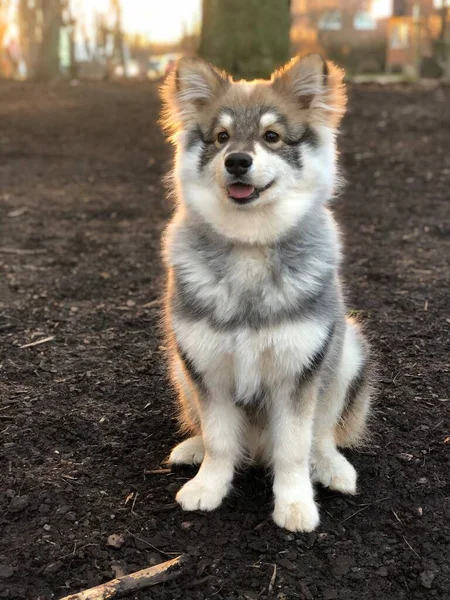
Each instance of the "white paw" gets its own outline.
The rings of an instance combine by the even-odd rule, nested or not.
[[[314,501],[310,501],[286,503],[284,502],[275,502],[275,507],[273,515],[273,519],[277,525],[288,530],[293,531],[311,532],[316,528],[319,522],[319,515],[317,507]]]
[[[198,465],[202,463],[205,454],[202,436],[195,436],[184,441],[177,445],[172,451],[168,460],[169,464],[177,464]]]
[[[356,484],[357,480],[357,476],[356,471],[343,455],[339,454],[332,458],[321,458],[312,464],[312,481],[319,482],[324,486],[339,492],[352,495],[356,494],[357,488]]]
[[[211,487],[199,478],[195,477],[184,485],[177,494],[176,500],[184,510],[189,511],[202,510],[207,511],[211,511],[219,507],[228,490],[224,487],[219,486]]]

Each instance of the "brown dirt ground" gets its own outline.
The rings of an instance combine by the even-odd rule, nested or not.
[[[194,472],[190,468],[155,474],[178,437],[159,328],[159,304],[164,279],[159,254],[160,236],[172,209],[164,198],[161,177],[168,170],[171,153],[156,126],[158,103],[155,86],[140,84],[41,85],[1,83],[0,88],[0,397],[1,466],[0,477],[0,598],[49,600],[104,582],[121,570],[128,573],[186,551],[193,558],[184,576],[131,597],[143,600],[257,599],[378,600],[450,598],[449,389],[448,383],[449,293],[449,255],[450,95],[448,89],[357,87],[350,89],[350,107],[339,146],[348,184],[335,208],[345,234],[349,307],[361,315],[380,360],[380,384],[372,439],[366,448],[349,453],[360,473],[360,493],[355,499],[319,490],[322,520],[316,533],[295,535],[279,529],[270,521],[271,497],[269,478],[257,471],[238,475],[234,493],[212,514],[184,513],[174,504],[175,491]],[[107,537],[115,532],[125,539],[120,549],[107,546]],[[32,347],[21,346],[49,336],[54,340]],[[276,565],[276,575],[271,591],[269,585]]]

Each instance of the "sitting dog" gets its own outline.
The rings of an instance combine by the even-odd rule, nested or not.
[[[356,471],[337,448],[355,445],[364,435],[371,394],[369,348],[357,323],[346,317],[340,276],[341,248],[338,228],[327,205],[335,193],[337,181],[335,136],[347,103],[341,70],[315,53],[297,58],[272,75],[271,80],[237,81],[199,58],[182,58],[162,87],[163,112],[162,123],[177,148],[172,181],[177,206],[163,240],[163,253],[168,275],[165,310],[165,323],[172,381],[177,391],[182,425],[191,436],[174,448],[169,459],[172,464],[201,464],[198,474],[178,491],[177,500],[185,510],[212,510],[218,507],[231,488],[234,472],[244,461],[261,461],[273,469],[274,521],[290,531],[311,531],[318,525],[319,516],[313,490],[313,481],[346,494],[356,493]]]

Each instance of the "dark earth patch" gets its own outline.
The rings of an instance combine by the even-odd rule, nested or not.
[[[171,210],[164,198],[161,177],[168,169],[171,152],[156,127],[158,104],[155,86],[83,83],[77,86],[0,83],[0,423],[1,441],[0,502],[0,598],[48,600],[112,579],[119,566],[127,573],[187,551],[192,557],[192,565],[181,579],[129,597],[143,600],[260,599],[375,600],[450,598],[449,391],[448,375],[449,301],[449,254],[450,96],[448,88],[353,86],[340,144],[348,184],[335,208],[345,233],[349,305],[365,324],[379,359],[379,392],[370,445],[350,454],[360,473],[358,497],[348,498],[322,490],[318,492],[322,521],[316,533],[295,535],[277,528],[270,520],[271,498],[269,479],[257,471],[238,476],[234,493],[217,512],[209,514],[183,513],[174,503],[174,493],[195,470],[156,473],[173,445],[179,440],[158,325],[163,276],[159,254],[160,236]],[[125,537],[119,549],[106,544],[111,533]],[[54,340],[29,348],[19,347],[49,336]],[[271,593],[268,588],[276,565],[276,576]]]

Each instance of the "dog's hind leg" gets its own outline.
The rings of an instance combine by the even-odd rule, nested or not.
[[[169,464],[177,464],[200,465],[204,459],[205,451],[202,435],[197,436],[194,436],[185,440],[173,448],[173,449],[168,460]]]
[[[339,364],[334,381],[320,400],[317,407],[315,423],[312,462],[312,479],[331,489],[349,494],[355,494],[357,477],[355,469],[339,451],[338,446],[354,445],[363,435],[370,406],[370,388],[368,362],[368,347],[356,324],[348,320]]]
[[[196,397],[194,384],[190,381],[189,376],[184,370],[180,359],[177,356],[173,361],[171,368],[171,378],[176,390],[178,396],[179,414],[179,420],[181,425],[181,429],[186,432],[197,434],[185,440],[173,448],[168,460],[169,464],[181,464],[198,465],[202,463],[205,453],[203,441],[200,431],[200,415]]]

